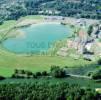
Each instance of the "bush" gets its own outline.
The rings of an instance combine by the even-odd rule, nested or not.
[[[91,34],[93,31],[93,26],[91,24],[88,29],[88,32],[87,32],[90,37],[91,35]]]
[[[38,77],[34,74],[33,73],[33,78],[37,78]]]
[[[100,59],[97,61],[98,65],[101,65],[101,59]]]
[[[58,66],[52,66],[51,69],[51,75],[54,77],[58,78],[62,78],[66,77],[66,73],[65,70],[64,70]]]
[[[0,80],[4,80],[6,78],[4,76],[0,76]]]
[[[36,76],[42,76],[41,72],[36,72]]]
[[[26,71],[26,75],[28,79],[29,78],[33,77],[33,73],[29,71]]]
[[[42,74],[42,76],[47,76],[48,75],[47,71],[43,71]]]
[[[16,75],[14,74],[12,74],[11,78],[16,78]]]
[[[4,24],[3,23],[3,21],[0,21],[0,25]]]
[[[88,71],[87,76],[91,76],[93,73],[94,72],[89,72]]]
[[[16,74],[18,74],[19,70],[18,72],[18,69],[15,69],[14,72]]]
[[[101,69],[98,70],[92,74],[92,79],[101,79]]]

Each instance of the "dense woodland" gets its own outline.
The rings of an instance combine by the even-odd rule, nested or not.
[[[95,89],[91,89],[87,87],[82,87],[76,84],[68,84],[68,82],[59,81],[53,82],[48,81],[52,78],[56,79],[57,78],[61,80],[62,79],[66,77],[71,77],[67,75],[65,70],[64,69],[59,67],[60,66],[52,66],[50,70],[50,73],[46,71],[33,73],[31,71],[23,70],[15,70],[13,75],[9,78],[14,79],[29,79],[34,80],[31,82],[22,82],[16,83],[10,82],[4,83],[0,83],[0,100],[53,100],[51,99],[56,100],[101,100],[101,94],[95,91]],[[101,70],[99,70],[88,74],[93,76],[91,77],[94,79],[101,79]],[[35,80],[39,80],[40,78],[47,79],[47,81],[34,81]],[[5,79],[5,77],[1,76],[0,75],[0,79],[1,81]],[[100,59],[99,64],[101,64],[100,61],[101,61]],[[22,81],[24,80],[20,80]]]
[[[77,17],[97,19],[101,19],[101,0],[9,0],[9,3],[8,0],[0,0],[0,24],[2,24],[4,20],[8,20],[12,19],[17,20],[19,17],[29,15],[37,15],[41,14],[45,15],[55,15],[62,16]],[[40,12],[41,10],[41,13]]]
[[[91,89],[85,88],[81,88],[77,85],[69,85],[68,83],[62,82],[53,83],[45,82],[35,82],[37,83],[32,83],[16,84],[10,83],[12,84],[4,84],[0,85],[0,100],[101,100],[101,94],[98,93]]]

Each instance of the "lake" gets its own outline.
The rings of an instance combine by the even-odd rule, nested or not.
[[[55,41],[58,41],[68,37],[69,35],[70,37],[71,29],[67,26],[65,26],[58,23],[45,23],[43,24],[32,25],[30,26],[25,28],[21,28],[20,31],[21,31],[25,34],[24,35],[19,37],[19,36],[15,38],[10,38],[4,41],[3,44],[4,48],[5,48],[10,51],[12,52],[19,53],[34,53],[38,52],[37,53],[41,52],[46,51],[53,45]]]

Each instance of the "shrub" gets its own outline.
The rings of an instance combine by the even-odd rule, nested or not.
[[[66,77],[66,73],[65,70],[64,70],[58,66],[52,66],[51,69],[51,74],[53,77],[60,78]]]
[[[42,76],[47,76],[48,75],[47,71],[43,71],[42,74]]]
[[[37,78],[38,77],[34,74],[33,73],[33,78]]]
[[[6,78],[4,76],[0,76],[0,80],[4,80]]]
[[[0,21],[0,25],[1,25],[5,22],[2,21]]]
[[[12,74],[11,78],[16,78],[16,75],[14,74]]]
[[[92,79],[101,79],[101,69],[98,70],[92,74]]]
[[[20,71],[21,74],[25,74],[25,71],[23,70]]]
[[[41,72],[36,72],[36,76],[41,76],[42,75]]]
[[[26,71],[27,78],[31,78],[33,75],[33,73],[29,71]]]
[[[101,65],[101,59],[100,59],[97,61],[98,65]]]
[[[94,72],[89,72],[88,71],[87,76],[91,76],[93,73]]]
[[[16,74],[18,74],[19,70],[18,72],[18,69],[15,69],[14,72]]]
[[[93,31],[93,26],[91,24],[88,29],[88,32],[87,32],[90,37],[91,35],[91,34]]]

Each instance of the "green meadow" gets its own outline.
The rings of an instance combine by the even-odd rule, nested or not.
[[[77,66],[77,67],[81,65],[82,66],[83,64],[83,66],[87,64],[91,64],[91,62],[82,60],[83,59],[77,60],[75,60],[71,58],[66,57],[52,56],[42,55],[36,56],[38,55],[26,56],[18,54],[14,54],[4,50],[0,50],[0,75],[6,76],[10,76],[14,71],[14,69],[22,69],[29,70],[33,72],[42,71],[47,70],[45,71],[49,71],[50,67],[53,65],[57,65],[62,67],[66,66],[71,67]]]

